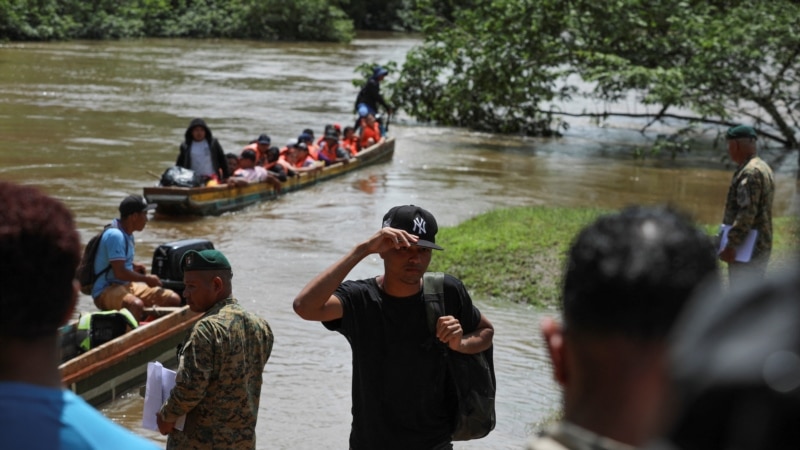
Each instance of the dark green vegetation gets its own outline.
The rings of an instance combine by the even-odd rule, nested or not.
[[[440,229],[436,241],[446,249],[435,253],[429,270],[447,272],[461,279],[474,297],[495,300],[506,300],[529,303],[541,307],[555,307],[559,302],[561,277],[566,251],[579,230],[604,211],[589,209],[545,207],[522,207],[494,210],[466,221],[454,227]],[[797,223],[793,218],[783,217],[774,220],[774,248],[769,270],[773,270],[783,265],[793,250],[798,248],[798,232]],[[716,234],[718,225],[702,227],[711,235]]]
[[[800,3],[789,0],[671,0],[653,1],[631,0],[418,0],[421,28],[425,38],[425,44],[409,53],[399,81],[393,86],[393,100],[416,119],[492,132],[550,136],[567,126],[562,117],[573,115],[593,116],[600,120],[616,115],[641,117],[651,121],[678,121],[689,129],[709,124],[722,128],[744,118],[758,127],[762,135],[789,148],[797,148],[800,119],[800,34],[797,27]],[[580,95],[587,95],[604,112],[562,111],[550,105],[552,101],[566,102]],[[614,102],[626,99],[632,94],[637,102],[653,107],[651,113],[612,114]],[[681,146],[683,132],[663,144],[667,146]]]
[[[320,41],[347,42],[354,37],[354,29],[406,29],[411,27],[411,0],[154,0],[0,0],[0,40],[24,41],[29,40],[108,39],[148,37],[229,38],[299,41]]]

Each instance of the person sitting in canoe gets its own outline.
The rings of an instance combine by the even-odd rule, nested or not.
[[[230,175],[226,157],[221,145],[213,135],[203,119],[194,118],[186,129],[184,142],[180,143],[179,154],[175,165],[189,169],[211,182],[218,182],[226,180]]]
[[[262,133],[257,138],[253,140],[246,146],[241,150],[243,151],[246,149],[253,149],[256,153],[256,165],[262,165],[266,159],[266,154],[271,144],[271,139],[269,135]]]
[[[298,143],[305,143],[308,149],[309,155],[315,161],[319,159],[318,157],[319,147],[318,145],[314,143],[314,137],[313,130],[309,129],[305,129],[297,138]]]
[[[339,143],[338,136],[335,131],[331,130],[324,136],[324,140],[320,146],[319,156],[319,160],[324,162],[326,166],[341,162],[344,163],[348,163],[350,158],[349,151],[345,150]]]
[[[275,146],[271,146],[266,153],[266,158],[263,164],[263,166],[266,170],[274,175],[277,179],[283,182],[287,180],[287,176],[292,176],[295,174],[289,170],[284,165],[280,164],[280,149]]]
[[[304,142],[298,142],[284,155],[281,158],[288,163],[289,167],[296,173],[311,172],[319,170],[325,165],[316,161],[310,157],[307,144]]]
[[[281,185],[280,181],[274,176],[270,175],[268,171],[262,166],[256,165],[256,161],[257,155],[255,150],[247,148],[241,153],[239,160],[239,167],[227,181],[228,185],[245,186],[251,183],[266,182],[270,184],[277,189],[280,189]]]
[[[97,308],[102,311],[128,309],[138,321],[145,318],[144,309],[155,306],[174,307],[181,305],[181,297],[174,291],[164,288],[162,280],[155,273],[147,274],[144,265],[135,262],[135,244],[134,233],[143,230],[148,222],[148,212],[157,206],[147,202],[141,195],[129,195],[119,204],[119,218],[112,221],[112,225],[103,232],[94,261],[94,272],[99,275],[92,287],[91,295]]]
[[[324,129],[323,134],[316,142],[317,146],[321,147],[321,146],[325,139],[325,136],[331,132],[335,133],[338,139],[341,139],[342,131],[341,126],[337,123],[329,124],[325,125]]]
[[[359,134],[359,146],[362,150],[374,145],[385,141],[385,137],[382,136],[379,124],[372,113],[367,112],[359,122],[358,130]]]
[[[359,153],[358,137],[355,132],[355,128],[350,126],[344,128],[343,137],[340,141],[340,143],[344,148],[350,152],[351,156],[355,156]]]
[[[228,168],[230,173],[234,173],[238,168],[239,160],[239,156],[234,153],[228,153],[225,155],[226,157]]]

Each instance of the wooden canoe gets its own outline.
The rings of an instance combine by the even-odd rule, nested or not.
[[[175,368],[177,364],[176,347],[182,342],[191,326],[200,318],[201,314],[190,311],[188,306],[173,308],[156,308],[150,312],[156,317],[151,322],[141,325],[125,334],[82,354],[78,354],[78,344],[75,335],[76,322],[62,327],[60,339],[61,343],[62,362],[59,367],[64,385],[82,397],[89,403],[96,406],[105,403],[132,388],[143,385],[146,379],[147,363],[153,361],[159,361],[166,367]]]
[[[346,164],[339,163],[326,167],[319,171],[288,178],[279,190],[266,183],[254,183],[244,186],[234,186],[224,185],[209,187],[145,187],[143,193],[148,202],[157,204],[156,213],[170,216],[193,215],[219,215],[227,212],[239,210],[259,202],[275,199],[280,195],[305,188],[315,184],[353,171],[369,165],[390,160],[393,155],[395,142],[393,137],[364,150]]]

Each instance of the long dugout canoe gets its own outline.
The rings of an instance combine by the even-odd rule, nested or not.
[[[269,183],[254,183],[244,186],[236,186],[222,185],[210,187],[145,187],[143,193],[148,202],[157,204],[156,214],[174,216],[192,215],[196,216],[219,215],[227,212],[239,210],[257,203],[274,199],[286,193],[299,190],[370,165],[391,160],[394,152],[395,142],[393,137],[360,152],[347,163],[339,163],[325,167],[319,171],[301,174],[282,183],[280,190],[273,188]]]

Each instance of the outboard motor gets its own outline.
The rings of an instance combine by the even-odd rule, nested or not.
[[[181,261],[183,256],[186,251],[191,250],[200,251],[208,249],[214,249],[213,245],[210,241],[203,239],[185,239],[160,245],[154,252],[151,268],[151,273],[158,275],[162,282],[164,287],[172,290],[182,296],[184,288],[183,277],[183,273],[181,269]]]

